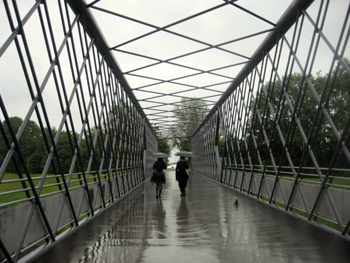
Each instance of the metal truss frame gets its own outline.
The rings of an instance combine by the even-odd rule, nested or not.
[[[236,76],[235,80],[192,137],[192,150],[196,156],[193,161],[194,170],[253,197],[328,229],[330,225],[333,231],[348,238],[350,221],[349,206],[340,201],[349,198],[349,188],[346,183],[343,187],[333,181],[337,179],[349,180],[349,176],[341,177],[336,175],[342,172],[349,173],[350,161],[349,147],[350,127],[350,116],[348,111],[346,120],[342,120],[341,124],[335,122],[331,117],[334,110],[330,105],[331,99],[338,95],[336,83],[340,70],[350,77],[350,69],[344,57],[344,52],[348,45],[349,33],[350,6],[341,25],[341,32],[334,48],[323,32],[323,26],[333,2],[320,0],[316,22],[308,15],[307,8],[314,1],[295,1],[281,18],[275,31],[271,33],[260,46],[253,56],[250,63]],[[320,92],[316,89],[312,73],[320,42],[325,43],[333,55],[325,83]],[[325,168],[314,151],[315,143],[326,126],[336,144],[329,164]],[[308,46],[299,46],[301,35],[306,23],[311,24],[314,29]],[[310,96],[315,102],[315,115],[313,120],[309,120],[309,126],[303,119],[303,111],[310,103]],[[301,137],[302,145],[300,160],[295,160],[291,156],[297,137]],[[292,97],[289,88],[293,80],[295,69],[302,76],[296,85],[298,86],[297,94]],[[218,143],[216,138],[221,135],[224,146],[221,161],[215,162],[219,158],[217,149]],[[298,49],[307,49],[306,58],[298,57]],[[287,61],[283,75],[279,69],[282,60]],[[346,165],[339,168],[339,162],[342,157]],[[220,132],[215,128],[219,119],[221,127]],[[277,85],[281,88],[278,93],[273,93]],[[285,37],[292,31],[292,38]],[[281,120],[288,118],[288,125]]]
[[[109,49],[115,53],[121,53],[151,61],[150,63],[144,66],[134,68],[123,72],[125,77],[135,77],[144,79],[152,82],[133,88],[134,92],[144,92],[149,97],[140,99],[140,103],[145,103],[144,110],[149,120],[156,125],[167,131],[176,125],[176,119],[173,115],[174,107],[181,104],[181,100],[193,100],[185,93],[197,91],[195,97],[205,101],[209,109],[204,109],[204,116],[208,113],[210,108],[215,106],[217,102],[213,97],[220,98],[224,92],[217,87],[222,86],[227,86],[235,80],[234,76],[226,75],[218,72],[221,70],[242,67],[250,61],[251,57],[238,52],[234,52],[226,47],[229,44],[246,40],[274,31],[276,24],[257,14],[238,5],[236,0],[218,1],[217,5],[204,10],[161,27],[142,20],[118,13],[118,10],[110,10],[97,5],[102,1],[92,1],[86,7],[92,11],[97,11],[113,17],[131,21],[136,24],[147,27],[150,31],[124,42],[116,44],[112,43]],[[172,28],[186,22],[203,16],[211,12],[228,7],[239,10],[251,17],[256,18],[260,22],[269,26],[268,29],[255,32],[244,36],[220,43],[214,44],[178,32]],[[147,55],[141,53],[129,51],[123,49],[128,45],[161,32],[175,36],[174,37],[200,44],[201,48],[165,59]],[[244,61],[206,70],[179,62],[180,58],[187,58],[197,54],[213,50],[225,52],[228,55],[235,55]],[[158,78],[140,73],[140,71],[154,68],[161,65],[166,65],[173,66],[179,69],[185,69],[193,72],[169,79],[162,77]],[[215,81],[215,83],[209,83],[202,86],[195,84],[186,83],[185,79],[204,77],[208,75],[220,78],[220,81]],[[167,90],[165,89],[158,91],[151,90],[165,83],[182,88],[179,90],[175,89]],[[193,134],[194,130],[190,128],[183,134],[177,134],[173,136],[189,137]],[[205,96],[206,92],[211,92],[213,95]],[[163,101],[170,97],[172,101]]]
[[[0,181],[2,185],[20,184],[23,188],[1,193],[2,198],[16,194],[24,197],[1,204],[0,219],[0,255],[1,261],[14,262],[19,261],[22,253],[27,253],[54,243],[59,237],[72,231],[110,205],[144,181],[151,173],[152,165],[150,160],[152,153],[157,151],[158,145],[157,138],[150,124],[121,74],[117,64],[90,17],[80,8],[87,8],[76,1],[58,1],[60,18],[64,37],[62,43],[56,42],[50,18],[49,3],[45,1],[36,1],[25,17],[21,17],[16,1],[10,5],[7,1],[3,1],[12,32],[0,51],[0,56],[14,46],[21,62],[22,69],[31,98],[31,104],[20,128],[16,131],[0,94],[0,106],[3,119],[0,123],[1,138],[6,143],[7,151],[0,168]],[[41,137],[46,155],[46,159],[40,176],[31,174],[23,153],[24,149],[20,143],[32,120],[36,120],[39,124]],[[40,28],[45,41],[42,51],[47,53],[45,62],[49,65],[46,75],[42,79],[38,74],[34,59],[28,45],[25,25],[38,15]],[[48,113],[45,97],[45,90],[54,87],[61,117],[59,127],[53,129]],[[62,163],[66,161],[67,156],[61,154],[58,149],[63,143],[69,150],[70,167],[67,171],[62,168]],[[18,179],[9,179],[6,174],[7,166],[12,163],[18,172]],[[81,117],[77,120],[71,114],[75,111]],[[89,155],[83,155],[81,151],[85,146]],[[16,215],[17,220],[8,220],[12,215]],[[69,67],[70,75],[62,72]],[[49,193],[44,190],[51,188]]]
[[[87,4],[80,0],[59,0],[57,13],[62,37],[58,39],[52,15],[51,2],[43,0],[34,1],[24,16],[16,2],[4,0],[4,6],[11,32],[0,50],[0,58],[14,51],[20,63],[20,74],[24,81],[29,103],[23,122],[17,127],[9,114],[7,102],[0,96],[0,133],[6,149],[0,168],[0,185],[17,185],[16,189],[0,193],[0,197],[22,196],[0,204],[0,262],[21,262],[34,256],[86,222],[143,182],[151,175],[153,159],[152,154],[158,150],[158,138],[149,120],[165,128],[172,126],[170,112],[162,106],[176,105],[180,102],[169,103],[161,101],[166,95],[177,99],[187,97],[180,92],[155,92],[147,89],[159,83],[169,83],[187,87],[189,91],[211,91],[221,96],[218,101],[213,101],[211,96],[202,97],[212,108],[196,131],[189,130],[185,136],[192,136],[193,170],[258,199],[314,223],[333,226],[335,232],[349,238],[350,216],[348,203],[340,201],[349,198],[349,187],[335,183],[339,172],[350,173],[349,167],[339,167],[340,159],[350,164],[349,144],[350,132],[350,116],[340,125],[332,119],[330,102],[334,95],[336,79],[331,77],[341,71],[350,76],[350,70],[344,55],[349,39],[349,9],[342,25],[342,30],[336,45],[327,39],[323,27],[329,8],[335,3],[328,1],[294,0],[276,24],[240,6],[233,1],[224,1],[213,7],[165,26],[161,27],[97,7],[98,0]],[[202,44],[205,48],[164,60],[130,52],[135,56],[154,60],[147,68],[163,63],[189,69],[175,60],[213,48],[245,58],[244,62],[226,65],[225,68],[243,66],[237,76],[226,76],[216,73],[223,68],[208,69],[189,68],[197,72],[172,79],[157,79],[157,83],[131,89],[124,76],[138,76],[138,68],[125,72],[121,71],[112,53],[124,51],[119,47],[145,37],[143,35],[124,43],[109,47],[90,10],[98,10],[153,28],[149,35],[161,31]],[[171,31],[170,27],[227,6],[237,9],[269,25],[269,29],[216,45]],[[21,141],[30,128],[32,120],[38,123],[45,158],[40,175],[30,173]],[[320,94],[312,80],[312,71],[321,41],[326,45],[333,55],[325,85]],[[326,124],[337,144],[327,167],[320,163],[313,149]],[[36,19],[44,45],[40,46],[45,58],[40,62],[46,70],[44,74],[39,73],[41,65],[36,61],[34,52],[29,46],[27,25]],[[224,45],[268,33],[266,38],[251,57],[226,49]],[[225,82],[200,86],[180,83],[182,79],[208,74],[226,78]],[[302,120],[308,93],[316,102],[315,116],[309,127]],[[54,94],[59,120],[57,128],[50,117],[48,94]],[[314,28],[308,47],[300,47],[300,38],[306,23]],[[297,95],[292,98],[288,89],[294,70],[301,74]],[[154,106],[142,108],[133,91],[142,90],[154,96],[142,101],[153,102]],[[302,138],[302,152],[298,162],[290,156],[298,135]],[[309,5],[319,4],[319,12],[315,21],[308,12]],[[17,170],[18,178],[8,178],[6,172],[11,165]],[[230,84],[225,92],[217,90],[216,85]],[[299,49],[308,49],[305,57],[299,57]],[[291,119],[286,128],[282,120],[287,115]],[[67,147],[69,156],[59,151],[62,145]],[[276,85],[283,87],[276,95]],[[69,169],[63,168],[68,159]],[[16,214],[16,221],[8,220]],[[149,115],[144,114],[148,110],[154,110]],[[272,101],[275,94],[278,102]],[[223,141],[223,149],[218,148]],[[151,80],[155,78],[142,76]]]

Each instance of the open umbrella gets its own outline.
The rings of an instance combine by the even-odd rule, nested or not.
[[[159,152],[155,153],[153,153],[153,156],[159,158],[165,158],[170,157],[170,155],[165,153]]]
[[[175,156],[192,157],[194,157],[194,154],[192,152],[186,151],[181,151],[176,153],[175,152]]]

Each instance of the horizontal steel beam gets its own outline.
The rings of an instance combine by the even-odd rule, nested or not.
[[[211,110],[206,117],[193,134],[192,137],[201,128],[211,115],[213,115],[217,110],[225,101],[240,84],[251,72],[261,61],[264,57],[266,53],[270,51],[287,31],[294,25],[296,21],[302,14],[301,10],[305,10],[311,5],[314,0],[294,0],[281,17],[278,21],[274,30],[269,33],[265,39],[257,49],[252,56],[249,62],[242,69],[237,75],[234,80],[219,99],[216,104]]]
[[[104,36],[95,19],[90,11],[87,6],[84,0],[66,0],[71,8],[76,14],[80,14],[84,17],[85,29],[88,34],[91,38],[96,38],[98,41],[95,42],[95,44],[98,48],[99,52],[104,55],[108,58],[106,61],[109,66],[113,69],[113,73],[117,76],[123,88],[139,111],[142,117],[144,117],[149,125],[151,125],[148,119],[129,85],[126,80],[116,60],[112,54],[110,49]]]

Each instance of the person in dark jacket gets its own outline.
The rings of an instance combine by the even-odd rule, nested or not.
[[[189,167],[187,162],[185,161],[185,157],[180,156],[180,161],[179,161],[176,166],[176,179],[178,182],[181,193],[181,196],[186,196],[186,192],[185,191],[187,184],[188,179],[189,177],[186,171]]]
[[[156,196],[157,198],[161,196],[162,188],[162,184],[165,183],[165,178],[163,170],[167,168],[165,163],[162,158],[158,158],[158,160],[154,163],[153,168],[155,171],[155,176],[154,180],[156,184]]]

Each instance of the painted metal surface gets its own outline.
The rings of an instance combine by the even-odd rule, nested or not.
[[[3,15],[8,21],[4,44],[0,47],[1,62],[9,54],[15,54],[18,65],[15,73],[0,75],[14,75],[13,80],[22,79],[20,93],[27,94],[23,122],[16,130],[11,119],[12,103],[5,101],[0,95],[0,134],[3,147],[0,180],[1,185],[16,184],[17,188],[0,194],[12,200],[1,203],[0,226],[0,260],[15,262],[41,244],[48,246],[80,227],[87,218],[92,218],[134,189],[151,175],[154,152],[158,151],[157,135],[112,54],[118,47],[109,47],[91,12],[102,9],[98,5],[104,1],[91,1],[88,5],[82,0],[38,1],[3,1]],[[350,137],[350,118],[348,112],[342,120],[337,119],[331,101],[344,93],[336,93],[338,80],[349,76],[348,51],[350,7],[329,31],[327,22],[334,20],[331,12],[339,3],[332,1],[294,0],[276,24],[241,7],[234,1],[226,1],[189,17],[178,20],[176,25],[222,8],[231,8],[255,17],[260,22],[269,24],[268,28],[255,34],[269,34],[251,57],[245,56],[242,69],[237,75],[224,74],[225,82],[230,88],[216,101],[207,100],[214,106],[192,137],[193,169],[197,172],[292,214],[299,214],[308,221],[330,226],[349,240],[350,224],[348,194],[350,189],[347,183],[339,185],[336,180],[349,181],[350,163],[349,145]],[[21,142],[34,119],[37,123],[45,157],[41,162],[39,175],[30,172],[25,155],[26,147]],[[334,140],[329,163],[324,166],[314,149],[323,130],[330,131],[323,141]],[[169,128],[169,111],[161,107],[177,104],[153,101],[158,105],[146,107],[154,121]],[[254,34],[217,44],[213,44],[192,38],[207,49],[215,49],[232,54],[225,46],[246,39],[252,38]],[[314,69],[321,64],[327,65],[326,83],[319,91],[313,81]],[[292,75],[297,72],[303,77],[297,85],[297,97],[291,98],[287,83],[293,82]],[[315,114],[305,123],[303,119],[305,107],[309,105],[305,93],[311,94]],[[171,25],[160,27],[134,20],[134,22],[153,28],[151,33],[170,33]],[[221,67],[212,69],[190,68],[199,74],[219,75]],[[290,154],[299,135],[301,154],[293,159]],[[147,91],[148,84],[141,88],[159,100],[169,94],[162,92]],[[14,166],[16,179],[8,179],[6,174],[9,166]],[[174,64],[176,57],[165,60],[147,57],[159,63]],[[189,76],[185,75],[171,80],[165,79],[159,81],[172,84]],[[69,156],[60,153],[58,148],[63,145],[68,147]],[[204,91],[214,90],[215,85],[207,84],[200,89]],[[282,87],[278,94],[273,93],[274,86],[266,83],[273,83]],[[40,40],[30,29],[31,23],[40,34]],[[324,46],[330,58],[324,62]],[[187,97],[172,91],[171,97]],[[204,50],[196,50],[183,56],[193,55]],[[224,142],[224,150],[218,148],[222,138]],[[52,187],[56,189],[46,195],[45,190]],[[192,84],[187,88],[191,91],[198,89]],[[281,122],[281,118],[288,116],[287,124]],[[87,155],[81,154],[84,147],[88,148]],[[63,162],[68,162],[70,167],[63,169]],[[11,199],[16,194],[22,194],[21,198]],[[17,88],[8,84],[5,90]],[[221,202],[226,209],[229,203]],[[182,38],[190,39],[185,36],[174,34]],[[37,53],[46,53],[41,58]],[[54,100],[47,101],[54,94]],[[49,118],[56,112],[56,118]]]
[[[326,21],[330,21],[332,7],[338,4],[331,1],[314,1],[312,11],[308,9],[296,10],[297,5],[309,5],[313,1],[294,1],[290,8],[291,13],[285,13],[277,24],[283,25],[269,35],[251,58],[252,63],[244,67],[210,113],[192,136],[192,150],[196,157],[192,163],[195,171],[269,203],[280,207],[291,213],[298,213],[308,220],[316,222],[326,227],[330,226],[349,239],[350,230],[349,203],[339,201],[350,192],[349,186],[350,158],[349,150],[350,132],[350,116],[347,108],[340,111],[345,113],[338,122],[335,112],[341,108],[342,103],[348,104],[348,93],[341,83],[346,82],[350,75],[348,59],[344,54],[348,50],[350,9],[349,5],[340,23],[331,27],[340,34],[334,35],[325,28]],[[313,72],[323,58],[322,45],[326,46],[331,56],[324,80],[319,84],[314,78],[319,73]],[[223,148],[219,159],[217,147],[220,136]],[[341,97],[347,101],[336,105],[332,103]],[[306,31],[308,27],[313,28],[312,33]],[[325,152],[319,149],[324,144]],[[276,40],[272,49],[272,38]],[[311,108],[312,114],[306,115]],[[216,127],[220,121],[220,130]]]

